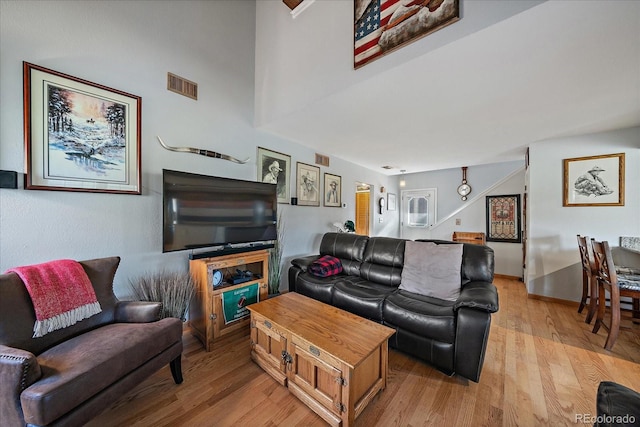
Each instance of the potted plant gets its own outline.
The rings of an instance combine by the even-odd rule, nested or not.
[[[189,303],[193,296],[195,291],[195,283],[189,272],[174,272],[161,270],[156,272],[150,272],[129,280],[130,286],[133,292],[134,298],[141,301],[148,301],[161,302],[163,307],[162,309],[161,318],[170,317],[180,318],[184,323]]]
[[[277,239],[274,243],[274,247],[270,249],[269,260],[268,295],[275,295],[279,294],[279,290],[282,273],[282,263],[284,232],[284,226],[282,217],[279,213],[277,224]]]

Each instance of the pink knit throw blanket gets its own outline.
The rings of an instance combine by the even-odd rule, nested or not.
[[[40,337],[50,332],[70,326],[81,320],[101,312],[101,308],[98,302],[92,285],[86,273],[80,264],[76,261],[64,259],[40,264],[11,268],[8,272],[14,271],[25,284],[34,306],[36,317],[33,338]]]

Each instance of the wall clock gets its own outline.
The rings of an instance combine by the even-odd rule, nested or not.
[[[470,185],[467,183],[467,179],[466,175],[467,167],[462,167],[462,181],[461,185],[458,186],[457,191],[460,196],[462,201],[466,201],[467,200],[467,196],[471,193],[472,189]]]
[[[215,288],[221,285],[223,280],[223,275],[221,270],[214,270],[212,273],[212,284],[214,288]]]

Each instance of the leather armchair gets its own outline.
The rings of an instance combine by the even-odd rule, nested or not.
[[[80,262],[93,286],[102,311],[71,326],[51,332],[39,338],[32,338],[35,314],[31,300],[21,279],[14,273],[0,274],[0,425],[7,426],[82,425],[133,387],[163,366],[169,364],[175,383],[181,383],[182,323],[179,319],[170,318],[159,320],[161,303],[119,301],[113,293],[112,284],[120,258],[112,257]]]

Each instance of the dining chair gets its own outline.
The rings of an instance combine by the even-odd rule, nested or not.
[[[617,274],[609,246],[607,241],[599,242],[591,239],[596,271],[596,278],[598,286],[598,302],[597,316],[592,333],[597,333],[602,325],[608,332],[604,348],[610,351],[618,338],[620,328],[629,329],[621,325],[622,316],[620,306],[621,298],[627,297],[632,299],[631,318],[636,324],[640,319],[640,313],[638,309],[640,298],[640,275],[627,275]],[[610,314],[608,325],[603,321],[606,309],[605,292],[610,294]]]
[[[584,322],[590,324],[596,312],[597,308],[598,289],[597,282],[595,278],[595,264],[589,239],[587,236],[577,235],[578,246],[582,265],[582,295],[578,311],[578,313],[581,313],[587,304],[587,299],[589,308]]]

